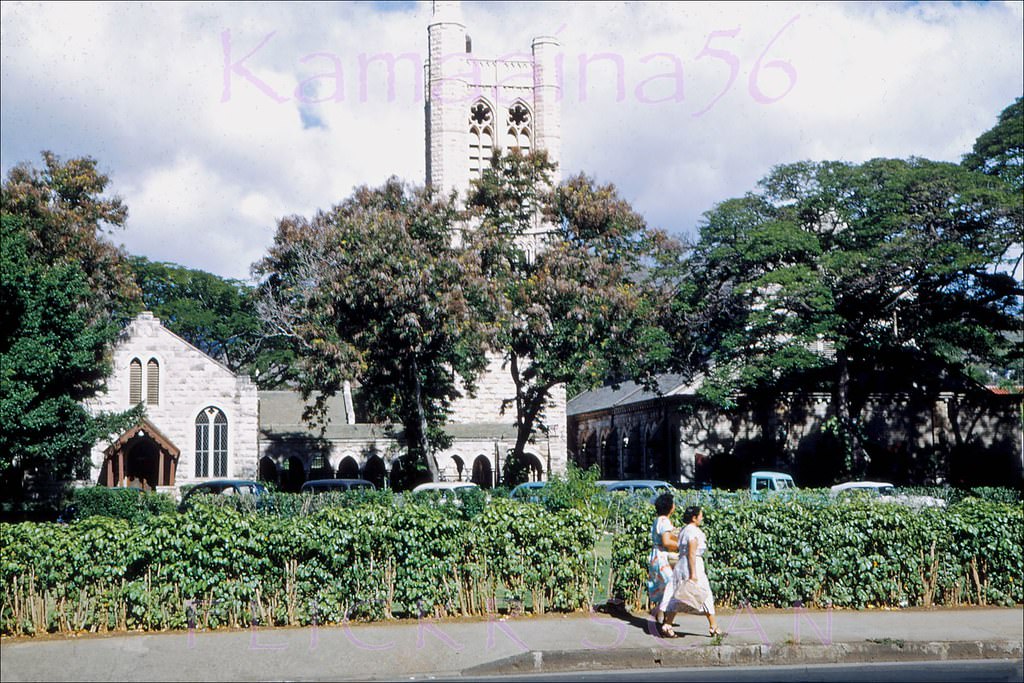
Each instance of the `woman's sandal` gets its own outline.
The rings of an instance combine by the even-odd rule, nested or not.
[[[709,629],[709,637],[723,637],[728,634],[720,629],[722,628],[716,626],[715,628]]]
[[[671,625],[667,624],[661,624],[659,628],[659,632],[661,637],[666,638],[678,638],[679,636],[674,631]]]

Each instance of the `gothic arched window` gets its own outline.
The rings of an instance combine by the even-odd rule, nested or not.
[[[507,118],[507,132],[509,140],[509,148],[517,148],[524,154],[528,153],[532,146],[532,116],[530,110],[521,102],[516,102],[509,108]]]
[[[491,107],[479,99],[470,109],[469,122],[470,141],[469,146],[469,155],[470,177],[481,177],[484,169],[489,167],[494,148],[494,119]]]
[[[142,401],[142,365],[140,360],[136,358],[131,360],[130,365],[130,371],[129,402],[134,406]]]
[[[155,358],[151,358],[147,363],[146,373],[147,387],[147,395],[146,402],[150,405],[159,405],[159,363]]]
[[[213,462],[213,476],[218,477],[227,476],[227,419],[223,412],[216,408],[211,406],[200,412],[195,421],[195,477],[209,477],[211,454]]]

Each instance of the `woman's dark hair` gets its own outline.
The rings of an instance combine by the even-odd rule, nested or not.
[[[694,520],[695,518],[699,516],[702,510],[701,506],[695,505],[686,508],[683,515],[683,520],[684,524],[688,524]]]
[[[670,513],[674,504],[674,499],[671,493],[666,492],[659,495],[656,499],[654,504],[655,504],[656,511],[659,516],[665,516]]]

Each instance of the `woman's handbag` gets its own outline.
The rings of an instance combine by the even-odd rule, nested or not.
[[[704,587],[693,581],[688,580],[684,580],[676,589],[674,596],[676,600],[689,610],[698,613],[703,614],[708,611],[706,605],[710,597],[710,592]]]
[[[675,568],[680,558],[679,553],[671,551],[666,551],[667,559],[670,567]]]

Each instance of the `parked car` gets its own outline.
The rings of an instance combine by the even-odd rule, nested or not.
[[[340,492],[362,490],[376,490],[376,486],[372,482],[362,479],[319,479],[305,482],[300,489],[300,493],[315,493]]]
[[[452,503],[456,505],[462,505],[460,494],[468,491],[481,490],[477,484],[470,482],[428,482],[417,486],[412,491],[412,493],[435,492],[439,492],[442,501]]]
[[[840,496],[846,493],[855,493],[859,492],[865,495],[870,495],[876,497],[883,496],[891,496],[895,494],[895,487],[891,483],[870,481],[851,481],[832,486],[830,490],[832,496]]]
[[[668,482],[676,489],[682,491],[690,491],[694,490],[707,491],[711,491],[712,487],[711,482],[684,480],[672,481]]]
[[[479,489],[478,485],[471,482],[428,482],[416,486],[413,490],[414,493],[425,491],[455,491],[469,489]]]
[[[510,499],[528,502],[539,502],[541,498],[540,494],[543,489],[547,486],[547,482],[528,482],[517,485],[510,493]]]
[[[928,507],[946,507],[946,500],[929,496],[917,496],[898,493],[894,485],[887,482],[863,481],[852,481],[843,483],[830,487],[831,495],[838,496],[860,493],[880,502],[891,502],[910,506],[915,508]]]
[[[178,507],[179,512],[185,512],[198,497],[210,495],[228,495],[251,496],[258,500],[262,496],[267,495],[268,491],[263,484],[252,480],[230,479],[220,479],[200,482],[186,490]]]
[[[785,473],[770,471],[756,471],[751,474],[750,479],[750,492],[752,496],[756,498],[768,494],[795,488],[795,483],[791,475]]]
[[[642,497],[652,502],[662,493],[676,493],[677,489],[667,482],[659,480],[652,480],[633,479],[629,480],[602,480],[595,482],[598,486],[603,488],[609,493],[622,493],[632,496]]]

